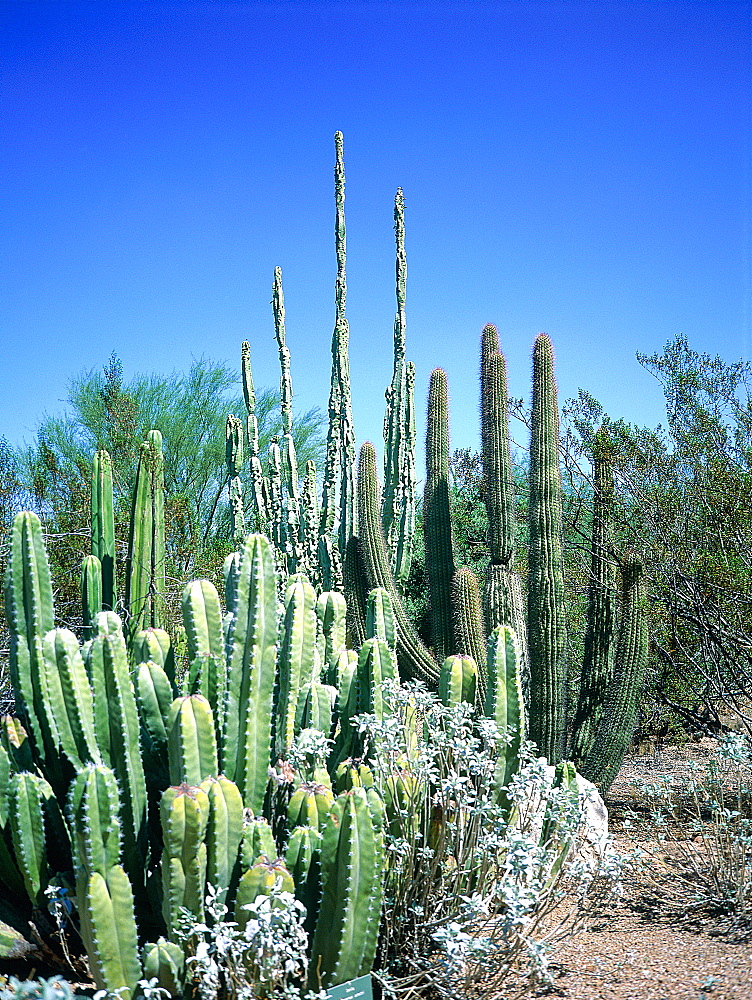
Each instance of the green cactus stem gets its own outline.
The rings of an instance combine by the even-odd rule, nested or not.
[[[13,523],[10,555],[5,572],[5,606],[10,635],[10,674],[16,701],[16,711],[40,753],[44,755],[44,742],[42,692],[40,674],[42,668],[40,639],[55,626],[51,578],[39,517],[31,512],[23,512],[16,515]]]
[[[316,612],[323,640],[323,653],[322,657],[327,683],[336,686],[338,682],[337,669],[341,651],[346,648],[346,629],[347,605],[344,595],[335,591],[331,591],[320,594],[316,603]]]
[[[371,587],[381,587],[387,590],[391,598],[396,623],[397,653],[400,669],[406,677],[422,680],[432,688],[438,685],[439,668],[436,662],[420,640],[408,617],[392,576],[389,558],[383,536],[379,513],[380,507],[374,446],[367,442],[361,447],[359,468],[358,499],[361,551],[366,574]]]
[[[246,806],[258,813],[262,811],[268,779],[272,737],[272,717],[277,651],[277,630],[276,575],[271,545],[265,537],[251,534],[246,540],[242,551],[233,616],[228,637],[227,704],[222,752],[222,763],[224,774],[238,785]]]
[[[176,698],[170,709],[167,727],[168,737],[168,753],[171,785],[186,783],[193,786],[201,784],[205,779],[218,775],[217,749],[213,716],[208,700],[199,694]]]
[[[644,605],[645,601],[642,561],[631,553],[624,560],[620,568],[621,578],[621,613],[613,678],[590,755],[579,764],[578,768],[583,777],[594,782],[603,795],[608,790],[620,768],[633,736],[648,657],[648,639]]]
[[[461,567],[455,574],[452,581],[452,602],[454,621],[454,647],[459,655],[472,657],[478,667],[478,683],[476,689],[476,703],[482,706],[485,696],[487,678],[486,673],[486,642],[484,636],[483,617],[479,584],[476,575],[467,567]]]
[[[405,360],[405,335],[406,327],[405,306],[407,267],[404,237],[404,199],[401,187],[396,193],[394,210],[396,245],[396,291],[397,307],[394,325],[394,361],[392,381],[386,392],[386,411],[384,423],[384,488],[382,500],[382,524],[396,583],[402,588],[409,577],[415,525],[415,488],[416,484],[414,387],[415,373],[413,365]]]
[[[164,463],[161,432],[152,429],[141,446],[133,501],[128,553],[126,600],[129,616],[129,634],[145,626],[162,627],[165,587],[164,566],[165,558],[164,525]]]
[[[530,738],[551,763],[557,764],[564,755],[566,708],[566,655],[567,651],[564,597],[561,485],[558,450],[559,436],[559,420],[552,344],[544,333],[536,338],[533,355],[533,381],[530,461],[528,610],[528,637],[531,675]]]
[[[47,713],[54,715],[62,751],[77,769],[88,763],[101,763],[100,749],[97,743],[95,731],[93,698],[79,644],[74,634],[66,629],[55,629],[46,634],[43,643],[43,649],[46,679],[44,700]]]
[[[121,865],[113,865],[104,876],[98,871],[79,877],[78,901],[82,937],[87,953],[92,977],[99,988],[131,1000],[142,974],[139,956],[133,891],[127,875]]]
[[[526,722],[521,680],[520,648],[515,632],[508,627],[499,625],[492,633],[488,641],[488,679],[484,714],[495,721],[503,742],[499,752],[494,778],[494,785],[497,791],[507,788],[514,774],[519,770],[521,745],[525,738]]]
[[[90,639],[93,625],[96,615],[103,609],[102,588],[102,566],[97,556],[89,555],[83,559],[81,570],[80,583],[84,639]]]
[[[229,414],[226,421],[225,442],[225,452],[232,524],[232,537],[235,544],[240,545],[246,533],[243,500],[243,490],[240,475],[243,463],[243,447],[244,433],[243,422],[235,415]]]
[[[441,661],[454,650],[453,642],[451,600],[451,584],[455,569],[453,554],[449,499],[449,478],[448,389],[446,373],[441,369],[435,369],[431,375],[429,391],[426,443],[426,480],[423,503],[423,516],[426,571],[428,578],[432,644],[435,657]]]
[[[446,706],[452,706],[465,702],[473,706],[475,705],[478,673],[476,662],[472,657],[455,654],[446,658],[442,666],[439,683],[439,696],[442,703]]]
[[[92,470],[91,499],[91,554],[99,559],[102,576],[102,606],[99,610],[115,610],[117,598],[115,533],[113,497],[113,474],[111,457],[107,451],[100,450],[95,453]]]
[[[349,339],[349,326],[346,316],[346,233],[344,207],[345,197],[345,182],[342,132],[335,132],[335,204],[336,210],[335,233],[337,268],[335,291],[336,316],[332,342],[332,365],[328,414],[329,418],[322,498],[320,537],[335,539],[339,552],[339,566],[329,558],[321,569],[328,570],[323,581],[325,589],[340,589],[341,581],[338,576],[349,538],[356,534],[355,483],[355,439],[352,412],[348,347]]]
[[[356,787],[338,797],[334,804],[323,833],[321,858],[322,876],[322,894],[319,915],[313,937],[309,973],[309,985],[313,988],[328,988],[368,972],[373,964],[376,942],[373,928],[380,906],[383,871],[383,819],[372,813],[366,789]]]
[[[276,750],[277,756],[287,756],[295,735],[300,694],[310,683],[313,678],[314,654],[317,627],[315,590],[304,577],[297,575],[288,585],[285,596],[285,616],[281,631],[281,640],[279,654],[279,694],[277,706]]]
[[[295,894],[295,887],[292,876],[281,858],[271,860],[266,856],[261,856],[247,872],[241,877],[238,887],[235,906],[235,920],[240,930],[244,930],[250,917],[247,907],[262,895],[270,895],[275,888],[279,891]]]
[[[206,878],[207,854],[205,839],[209,817],[209,799],[202,787],[185,784],[168,788],[163,792],[160,804],[160,812],[164,846],[162,864],[163,898],[163,914],[170,938],[174,938],[179,924],[181,909],[185,909],[199,920],[203,919]]]
[[[385,642],[391,649],[396,649],[396,632],[394,611],[389,593],[383,588],[374,588],[368,595],[366,614],[366,638],[378,638]]]
[[[205,841],[207,849],[207,882],[216,888],[219,900],[223,901],[232,882],[239,855],[239,850],[243,832],[243,804],[240,792],[236,785],[222,775],[208,778],[201,784],[209,800],[209,816]]]
[[[315,928],[321,896],[321,872],[320,863],[322,836],[319,830],[304,826],[297,826],[291,832],[285,855],[285,864],[292,876],[295,887],[295,897],[302,902],[306,909],[305,928],[310,938]]]
[[[509,625],[515,629],[519,642],[523,683],[528,683],[527,640],[522,582],[515,568],[517,523],[515,487],[509,433],[506,362],[498,347],[498,335],[495,327],[488,325],[483,330],[481,345],[481,431],[483,468],[485,484],[485,501],[488,519],[489,566],[487,571],[484,595],[484,609],[487,635],[499,625]]]
[[[143,973],[145,979],[150,981],[156,978],[156,986],[165,991],[167,996],[176,1000],[183,996],[185,955],[182,948],[161,936],[156,942],[148,942],[144,945],[142,953]]]
[[[593,749],[596,734],[614,672],[614,607],[615,599],[612,568],[609,553],[614,497],[614,479],[610,443],[607,428],[602,428],[596,433],[593,445],[593,517],[591,547],[591,570],[588,588],[588,607],[579,698],[573,724],[570,753],[576,763],[587,759]]]

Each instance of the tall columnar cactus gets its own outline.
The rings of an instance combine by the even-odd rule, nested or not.
[[[296,731],[296,722],[302,715],[301,694],[305,700],[305,693],[314,678],[314,656],[317,626],[316,609],[316,594],[308,580],[297,574],[288,585],[285,596],[285,615],[279,653],[279,690],[276,715],[276,752],[278,756],[286,756],[292,744]]]
[[[458,705],[463,702],[475,706],[478,675],[478,671],[476,663],[472,657],[454,654],[446,658],[442,666],[439,682],[439,696],[442,703],[446,706]]]
[[[129,635],[145,626],[160,627],[163,623],[165,583],[164,499],[164,459],[162,449],[162,434],[157,430],[151,430],[141,446],[133,501],[128,556],[126,600],[129,616]]]
[[[633,736],[648,656],[648,640],[644,609],[645,598],[643,576],[643,565],[640,558],[630,553],[621,564],[621,612],[614,673],[590,753],[576,764],[581,774],[595,783],[604,792],[608,789],[620,768]]]
[[[366,441],[360,450],[358,493],[358,510],[361,550],[364,565],[370,586],[383,588],[388,591],[395,614],[397,656],[403,676],[422,680],[434,688],[438,685],[439,669],[437,663],[421,641],[408,617],[392,576],[389,557],[384,540],[379,513],[380,508],[375,453],[372,445]]]
[[[118,790],[114,775],[108,768],[101,767],[86,767],[77,775],[69,796],[69,815],[75,834],[74,860],[81,931],[93,977],[98,987],[131,998],[141,977],[133,891],[127,875],[119,863],[120,847],[120,826],[118,818]]]
[[[268,540],[264,536],[252,535],[246,539],[242,552],[227,647],[227,690],[225,727],[223,736],[222,763],[224,774],[238,785],[246,806],[258,813],[262,811],[268,778],[272,732],[272,719],[277,649],[277,623],[276,576],[273,551]]]
[[[82,616],[85,638],[90,637],[95,616],[103,609],[102,588],[102,566],[97,556],[89,555],[83,559],[81,570],[80,584],[82,611]]]
[[[54,614],[52,588],[49,566],[43,540],[42,528],[38,516],[28,511],[17,514],[13,523],[10,557],[7,564],[5,578],[5,606],[10,635],[10,672],[16,703],[16,710],[32,736],[38,752],[45,756],[45,732],[50,733],[42,709],[41,672],[43,668],[41,641],[44,635],[54,627]]]
[[[476,690],[476,702],[480,708],[484,702],[486,686],[486,646],[484,632],[480,590],[477,578],[469,567],[461,567],[453,576],[451,597],[452,601],[454,632],[454,647],[459,655],[472,657],[478,667],[478,682]]]
[[[95,453],[92,470],[91,501],[91,554],[98,558],[101,566],[102,588],[102,606],[97,610],[115,610],[117,597],[116,576],[116,557],[113,494],[113,474],[111,457],[107,451],[100,450]]]
[[[256,399],[251,366],[250,345],[248,341],[244,341],[241,346],[241,368],[243,392],[246,409],[245,436],[249,456],[250,476],[254,504],[253,523],[256,531],[267,532],[269,516],[264,487],[264,476],[259,454],[259,439],[258,422],[256,414]]]
[[[209,818],[209,801],[204,788],[183,784],[165,789],[160,802],[160,811],[164,844],[162,864],[163,896],[163,914],[170,937],[174,939],[179,926],[181,910],[185,909],[198,920],[203,919],[206,884],[207,852],[205,840]]]
[[[525,738],[525,711],[521,680],[521,660],[519,643],[513,630],[505,626],[498,626],[488,639],[488,678],[485,707],[485,715],[494,719],[504,742],[498,756],[494,779],[494,784],[497,790],[506,788],[519,767],[521,745]]]
[[[243,463],[243,446],[244,430],[242,421],[231,413],[226,419],[226,461],[232,524],[232,536],[236,545],[240,544],[245,535],[245,519],[243,501],[243,492],[240,474]]]
[[[405,250],[404,201],[402,189],[398,188],[394,210],[396,245],[396,291],[397,307],[394,325],[394,361],[392,381],[386,392],[387,403],[384,424],[384,487],[382,499],[382,524],[391,559],[392,571],[398,586],[403,586],[409,577],[415,526],[415,490],[416,484],[415,449],[414,366],[405,360],[405,340],[406,322],[405,309],[407,266]]]
[[[434,654],[440,662],[454,650],[451,602],[451,582],[455,570],[452,547],[452,538],[449,499],[449,460],[448,393],[446,373],[440,368],[432,372],[429,391],[426,444],[426,480],[423,504],[423,519],[427,577],[429,584],[432,641]]]
[[[614,652],[613,643],[615,599],[610,552],[610,528],[614,499],[614,480],[611,449],[607,428],[602,428],[596,433],[593,444],[593,514],[591,548],[591,572],[588,589],[588,607],[579,698],[574,719],[570,753],[574,761],[584,761],[592,751],[598,726],[612,678],[614,666]]]
[[[566,712],[566,624],[564,602],[563,539],[558,441],[559,420],[552,344],[544,333],[536,338],[533,355],[533,382],[530,466],[529,530],[530,538],[528,592],[528,635],[531,674],[530,737],[550,762],[558,763],[564,755]]]
[[[349,339],[349,326],[346,317],[346,236],[344,207],[345,195],[345,183],[342,133],[338,131],[335,135],[336,160],[335,165],[335,202],[336,210],[335,233],[337,264],[337,274],[335,290],[336,315],[332,343],[332,370],[328,411],[329,417],[321,512],[321,560],[323,564],[325,589],[339,589],[341,582],[341,565],[348,541],[356,533],[355,486],[355,439],[352,412],[348,347]],[[335,543],[339,551],[335,554],[333,547]]]
[[[383,814],[369,802],[369,795],[364,788],[354,788],[339,796],[335,802],[324,830],[321,852],[322,892],[319,915],[313,937],[309,973],[309,985],[313,988],[327,988],[367,973],[373,965],[377,939],[378,916],[384,867],[383,836]]]
[[[519,574],[515,570],[516,536],[516,501],[508,422],[506,365],[504,357],[499,350],[497,329],[489,324],[483,329],[481,345],[481,430],[483,470],[485,483],[485,502],[488,519],[489,564],[485,583],[484,606],[487,635],[499,625],[510,624],[518,636],[522,675],[527,678],[527,642],[522,584]]]

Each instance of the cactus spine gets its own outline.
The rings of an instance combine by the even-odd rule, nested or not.
[[[531,677],[530,735],[542,754],[554,764],[563,758],[566,714],[566,623],[564,609],[564,596],[561,487],[558,453],[558,437],[559,421],[552,344],[544,333],[536,338],[533,355],[533,388],[530,462],[528,620],[528,633]]]

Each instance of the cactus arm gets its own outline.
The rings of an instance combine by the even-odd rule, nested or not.
[[[390,710],[383,691],[383,683],[387,680],[394,680],[397,673],[394,653],[386,643],[376,637],[365,641],[360,651],[358,661],[359,711],[374,715],[380,721]]]
[[[378,638],[385,642],[391,649],[396,649],[396,635],[394,611],[389,592],[383,588],[374,588],[368,595],[366,614],[366,638]]]
[[[478,667],[478,683],[476,689],[476,703],[481,707],[485,698],[486,682],[486,644],[484,638],[482,607],[478,581],[474,573],[467,567],[462,567],[455,573],[452,583],[452,600],[454,620],[454,645],[459,655],[472,657]]]
[[[217,889],[219,900],[225,900],[238,859],[243,830],[243,803],[241,794],[236,785],[224,776],[207,778],[201,785],[207,795],[209,804],[209,813],[206,836],[207,858],[207,882]]]
[[[243,490],[240,476],[243,460],[243,443],[244,431],[242,421],[231,413],[227,418],[225,431],[227,476],[232,523],[232,537],[235,544],[240,544],[245,534],[245,518],[243,504]]]
[[[361,551],[366,572],[371,587],[381,587],[389,591],[395,616],[398,661],[406,676],[422,680],[433,688],[437,687],[439,672],[438,665],[418,637],[407,615],[393,579],[380,521],[375,453],[372,445],[367,442],[361,447],[360,458],[358,497]]]
[[[445,659],[441,672],[439,683],[439,698],[445,706],[459,705],[463,701],[475,706],[478,672],[477,665],[472,657],[462,656],[455,654]]]
[[[38,904],[41,890],[46,886],[48,877],[47,848],[44,825],[42,786],[43,780],[35,775],[22,772],[11,776],[9,791],[10,826],[15,857],[22,875],[27,894],[34,905]]]
[[[178,926],[180,911],[183,907],[200,920],[203,916],[207,855],[205,839],[209,817],[209,802],[207,794],[201,787],[183,784],[164,790],[160,803],[160,812],[164,846],[162,864],[163,890],[163,913],[170,936],[174,936]]]
[[[324,641],[323,661],[326,666],[326,679],[328,683],[336,686],[337,682],[336,672],[340,651],[346,647],[346,635],[347,603],[343,595],[337,592],[325,592],[318,597],[316,605],[316,612]]]

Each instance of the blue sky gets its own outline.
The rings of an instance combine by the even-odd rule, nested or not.
[[[635,361],[635,351],[653,353],[681,331],[695,348],[733,360],[750,356],[752,4],[735,0],[563,0],[469,2],[143,2],[0,2],[0,348],[0,433],[13,443],[30,438],[43,412],[60,412],[70,378],[84,369],[101,369],[114,350],[129,375],[186,368],[195,357],[239,363],[240,342],[250,339],[256,385],[271,386],[279,380],[270,303],[274,265],[283,268],[296,409],[326,405],[334,312],[333,133],[344,132],[347,179],[348,294],[356,437],[380,442],[384,390],[390,380],[394,290],[393,196],[402,185],[406,203],[408,356],[416,363],[420,431],[430,370],[441,365],[449,374],[453,447],[478,444],[477,351],[482,325],[498,324],[513,396],[528,396],[531,342],[542,329],[554,339],[562,398],[586,387],[615,416],[654,426],[662,417],[660,387]]]

